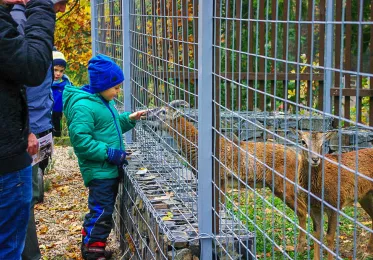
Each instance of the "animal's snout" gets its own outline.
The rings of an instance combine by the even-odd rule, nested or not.
[[[319,163],[320,158],[318,157],[312,157],[312,162],[315,164]]]

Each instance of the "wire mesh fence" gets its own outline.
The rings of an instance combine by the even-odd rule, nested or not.
[[[192,0],[120,1],[94,0],[92,4],[92,40],[94,53],[104,53],[122,65],[125,72],[124,95],[118,97],[117,105],[120,110],[149,109],[147,119],[139,123],[132,135],[127,136],[128,149],[132,151],[125,181],[118,199],[116,220],[118,233],[127,257],[142,259],[189,259],[194,256],[203,259],[366,259],[373,254],[372,140],[373,136],[373,7],[372,1],[278,0]]]

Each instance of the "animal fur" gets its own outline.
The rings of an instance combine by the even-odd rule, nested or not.
[[[215,180],[216,182],[220,181],[220,188],[223,192],[230,188],[243,188],[247,185],[253,187],[255,183],[262,184],[274,191],[274,195],[284,201],[289,207],[295,211],[299,219],[299,224],[302,229],[306,231],[307,206],[297,193],[299,189],[293,185],[292,181],[298,186],[301,181],[298,177],[298,172],[301,167],[301,157],[293,150],[280,144],[256,142],[233,142],[223,137],[218,137],[220,143],[219,162],[219,166],[220,180]],[[187,121],[175,107],[170,103],[169,107],[163,107],[152,110],[148,115],[148,120],[159,122],[162,129],[168,131],[171,136],[177,141],[178,146],[183,152],[193,168],[197,169],[198,149],[198,131],[193,124]],[[305,232],[299,232],[297,251],[303,251],[306,243]]]

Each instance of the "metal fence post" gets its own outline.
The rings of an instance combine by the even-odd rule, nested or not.
[[[92,52],[92,56],[95,56],[97,53],[96,44],[97,34],[96,36],[97,28],[97,15],[96,4],[96,0],[92,0],[91,2],[90,0],[91,6],[91,38]]]
[[[326,4],[327,4],[326,22],[326,26],[325,49],[325,69],[324,82],[325,80],[324,89],[324,94],[323,92],[324,98],[323,109],[324,113],[331,114],[331,95],[330,90],[332,86],[333,82],[333,70],[332,72],[333,64],[333,56],[334,49],[333,51],[334,38],[333,23],[334,4],[334,0],[328,0]]]
[[[122,15],[123,37],[123,48],[122,52],[123,62],[123,69],[125,80],[123,84],[124,104],[124,111],[132,111],[131,104],[131,76],[130,72],[131,68],[131,57],[130,52],[131,54],[130,43],[130,8],[131,0],[123,0],[122,5],[123,3]],[[125,135],[127,143],[132,141],[132,131],[128,131]]]
[[[212,80],[213,48],[213,0],[199,0],[198,39],[198,73],[199,85],[198,102],[199,106],[198,111],[198,170],[200,174],[198,176],[198,224],[201,237],[200,243],[201,249],[201,259],[212,259],[212,225],[213,221],[212,206],[213,201],[212,196],[212,179],[213,173],[212,162],[212,98],[213,84]]]

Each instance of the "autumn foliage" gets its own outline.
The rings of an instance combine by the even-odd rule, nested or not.
[[[57,15],[57,20],[55,34],[55,45],[59,51],[61,51],[65,56],[68,63],[68,67],[66,73],[75,85],[82,85],[87,83],[87,67],[88,61],[91,57],[92,53],[91,46],[91,27],[90,2],[87,0],[73,0],[68,3],[67,8],[65,13],[61,13]]]

